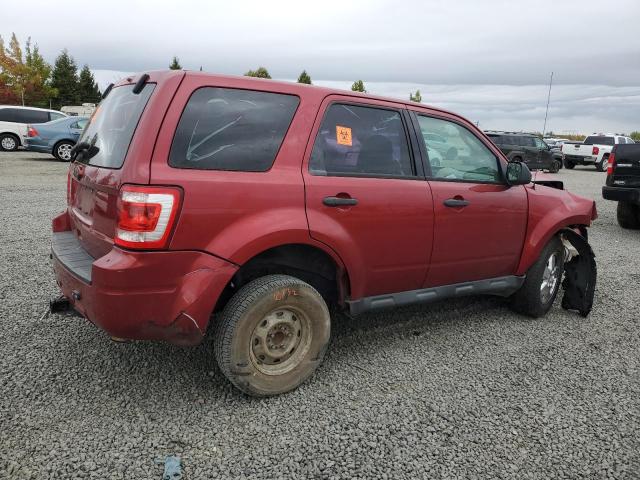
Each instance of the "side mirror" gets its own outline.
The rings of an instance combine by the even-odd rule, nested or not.
[[[507,166],[506,175],[507,183],[510,185],[525,185],[530,183],[532,178],[531,173],[529,169],[524,163],[520,162],[510,162]]]

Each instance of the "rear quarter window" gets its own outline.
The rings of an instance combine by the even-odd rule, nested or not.
[[[299,103],[299,98],[291,95],[268,92],[214,87],[205,87],[197,90],[192,94],[181,116],[173,141],[169,158],[169,165],[176,168],[215,170],[260,172],[269,170],[273,164]]]

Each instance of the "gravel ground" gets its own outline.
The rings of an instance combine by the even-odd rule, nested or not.
[[[585,167],[558,174],[570,190],[597,200],[600,217],[589,232],[600,270],[594,310],[586,320],[557,306],[545,318],[534,320],[515,315],[497,298],[473,298],[361,316],[354,320],[336,315],[332,342],[324,364],[312,380],[290,394],[268,399],[251,399],[237,392],[224,380],[215,365],[211,339],[191,350],[153,343],[116,344],[83,319],[66,315],[44,316],[48,300],[57,294],[48,256],[50,219],[64,207],[67,166],[43,155],[20,152],[16,154],[0,153],[0,280],[2,333],[0,344],[0,478],[51,478],[142,479],[161,478],[162,467],[154,461],[167,455],[181,456],[187,479],[214,478],[629,478],[640,478],[640,232],[624,231],[615,223],[615,204],[599,197],[605,175]]]

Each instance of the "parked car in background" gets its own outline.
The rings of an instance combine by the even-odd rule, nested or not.
[[[630,137],[614,134],[594,134],[589,136],[582,142],[565,142],[561,149],[563,155],[564,165],[567,169],[572,169],[577,165],[594,165],[598,171],[606,171],[609,157],[614,145],[621,144],[631,144],[635,143]]]
[[[602,189],[603,199],[617,201],[617,220],[620,226],[627,229],[640,229],[640,144],[616,144],[611,151],[608,162],[606,184]]]
[[[546,143],[534,134],[496,131],[487,131],[486,134],[505,154],[510,161],[519,161],[523,162],[528,166],[530,170],[547,170],[553,173],[557,173],[562,166],[561,155],[556,152],[554,153]]]
[[[54,309],[72,308],[116,338],[165,340],[183,345],[199,344],[211,325],[215,355],[221,371],[236,387],[251,395],[266,396],[289,391],[308,379],[321,363],[330,341],[330,305],[349,310],[352,315],[379,309],[474,294],[508,296],[515,311],[535,317],[546,314],[561,288],[565,288],[562,307],[589,314],[596,280],[595,258],[586,240],[587,228],[597,216],[594,201],[563,190],[561,182],[533,183],[526,163],[508,162],[500,150],[473,124],[457,114],[415,103],[293,83],[180,71],[166,71],[132,76],[114,85],[85,129],[69,169],[66,208],[52,223],[52,257],[56,278],[64,296],[52,303]]]
[[[49,153],[59,160],[64,161],[70,161],[72,157],[72,150],[88,121],[87,117],[72,116],[41,124],[33,124],[27,125],[27,135],[23,140],[24,147],[30,151],[45,153]]]
[[[66,117],[66,115],[61,112],[53,110],[30,107],[0,105],[0,150],[9,151],[17,150],[22,144],[22,140],[27,134],[27,124],[32,123],[43,123]]]
[[[569,139],[559,138],[543,138],[543,141],[548,145],[549,145],[552,150],[560,152],[563,144],[570,141]]]
[[[90,103],[83,103],[82,105],[64,106],[60,110],[67,115],[72,116],[79,116],[90,117],[96,109],[96,104]]]

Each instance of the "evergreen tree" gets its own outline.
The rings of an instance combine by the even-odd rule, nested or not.
[[[179,62],[179,59],[175,56],[174,56],[170,65],[169,64],[169,69],[174,70],[181,70],[182,68],[182,67]]]
[[[77,105],[80,101],[79,88],[79,84],[77,72],[77,67],[75,61],[65,48],[56,59],[52,73],[51,86],[57,89],[59,95],[53,103],[54,107],[58,109],[65,105]]]
[[[352,85],[351,89],[352,91],[365,93],[367,92],[365,88],[364,82],[361,80],[356,80]]]
[[[420,91],[421,90],[416,90],[415,94],[410,93],[410,101],[421,103],[422,101],[422,97]]]
[[[80,101],[80,103],[91,103],[98,104],[101,100],[101,94],[93,74],[87,65],[84,65],[79,75],[78,89]]]
[[[250,70],[244,74],[245,76],[261,78],[270,79],[272,78],[269,73],[265,67],[260,67],[256,70]]]
[[[297,81],[297,83],[309,84],[313,84],[312,83],[311,77],[307,74],[306,70],[303,70],[303,71],[300,75]]]

